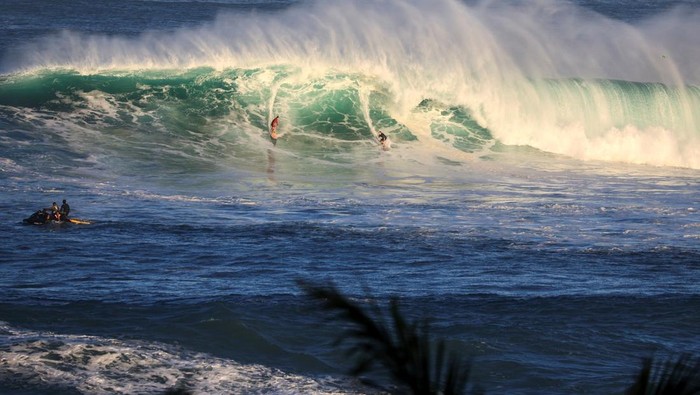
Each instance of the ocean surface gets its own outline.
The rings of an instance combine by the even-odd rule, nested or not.
[[[347,373],[352,363],[333,342],[345,324],[331,320],[297,286],[298,279],[336,287],[360,304],[371,300],[383,306],[394,296],[409,319],[431,319],[434,338],[446,340],[450,350],[471,361],[470,385],[491,394],[621,394],[631,385],[644,357],[675,358],[686,352],[700,356],[700,5],[697,1],[584,0],[568,1],[347,0],[309,1],[269,0],[110,0],[106,1],[0,0],[0,241],[0,394],[158,394],[180,385],[197,394],[373,394]],[[65,198],[72,207],[71,216],[92,221],[91,225],[24,225],[22,219]],[[280,139],[272,145],[267,126],[278,114]],[[391,148],[383,151],[375,138],[380,130],[389,137]]]

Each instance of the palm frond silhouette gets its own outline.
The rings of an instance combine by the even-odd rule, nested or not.
[[[651,358],[647,358],[643,360],[642,367],[635,382],[625,395],[700,395],[700,358],[694,358],[689,354],[683,354],[675,361],[669,360],[661,364],[655,364]]]
[[[299,285],[309,297],[321,303],[324,309],[334,314],[334,318],[342,319],[350,326],[337,337],[336,345],[345,344],[347,355],[355,359],[354,367],[349,371],[352,375],[361,376],[378,368],[384,369],[393,380],[397,387],[393,392],[420,394],[432,394],[455,395],[465,393],[470,373],[470,363],[456,355],[447,351],[444,340],[432,340],[428,320],[409,322],[400,311],[398,300],[393,297],[389,302],[388,311],[384,312],[377,304],[373,303],[366,307],[354,302],[340,293],[335,286],[320,286],[299,280]],[[381,387],[372,381],[365,378],[366,383],[374,386]]]

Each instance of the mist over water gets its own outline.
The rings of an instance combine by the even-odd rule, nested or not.
[[[612,19],[569,2],[557,1],[513,2],[484,1],[469,5],[460,1],[444,0],[437,2],[415,0],[407,1],[329,1],[300,3],[276,12],[254,12],[220,13],[216,20],[196,28],[184,28],[170,32],[147,32],[136,38],[99,35],[83,35],[66,30],[52,37],[40,40],[4,58],[3,72],[50,67],[64,67],[77,70],[214,67],[219,69],[283,63],[308,64],[319,68],[343,66],[354,69],[365,65],[363,72],[386,70],[397,76],[417,78],[416,85],[432,80],[445,80],[441,75],[432,75],[430,71],[445,72],[473,83],[490,76],[499,80],[523,76],[530,78],[598,78],[685,85],[700,83],[700,72],[693,65],[700,61],[700,51],[691,39],[697,36],[699,12],[695,9],[680,8],[632,23]]]

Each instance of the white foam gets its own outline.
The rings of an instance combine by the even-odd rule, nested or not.
[[[3,351],[0,357],[0,370],[5,378],[20,386],[28,384],[71,387],[83,393],[96,394],[117,394],[158,393],[175,387],[181,384],[195,393],[248,393],[303,394],[355,394],[366,393],[350,380],[329,377],[311,378],[260,365],[241,364],[206,354],[193,352],[165,344],[139,341],[126,341],[95,336],[75,335],[64,335],[15,329],[0,321],[0,341]]]
[[[10,159],[4,158],[0,158],[0,173],[16,174],[20,174],[24,172],[24,168],[16,163],[16,162]]]

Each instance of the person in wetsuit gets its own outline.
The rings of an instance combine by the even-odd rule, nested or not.
[[[70,211],[70,207],[66,200],[64,199],[63,198],[62,204],[59,210],[59,212],[63,220],[66,221],[68,220],[68,215]]]

